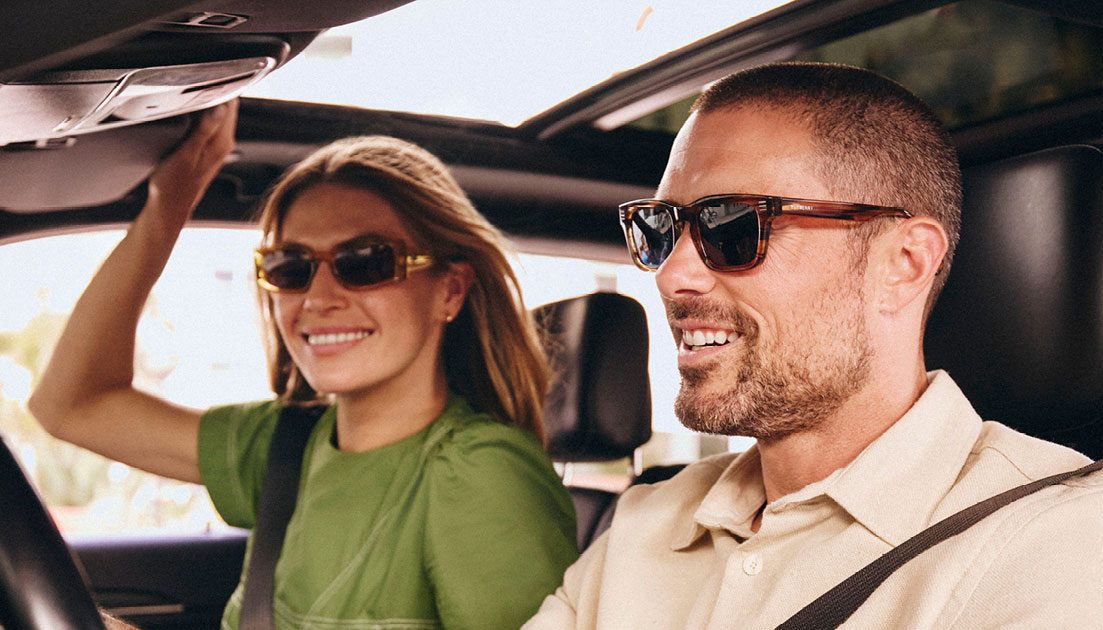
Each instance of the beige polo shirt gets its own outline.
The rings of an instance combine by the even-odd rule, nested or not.
[[[1090,460],[1067,448],[1028,437],[995,422],[982,422],[951,378],[945,372],[931,372],[928,387],[912,409],[846,467],[766,506],[759,532],[751,532],[752,518],[765,501],[757,450],[716,456],[694,464],[667,482],[632,488],[620,500],[611,528],[566,572],[563,586],[547,599],[525,630],[573,628],[635,629],[775,628],[796,611],[913,534],[971,504],[1023,483],[1083,466]],[[962,534],[928,550],[893,574],[842,627],[849,628],[1103,628],[1103,475],[1097,474],[1043,490],[1001,509]]]

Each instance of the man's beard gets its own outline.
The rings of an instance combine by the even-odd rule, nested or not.
[[[793,321],[794,326],[778,332],[778,337],[768,344],[760,339],[758,324],[735,306],[729,308],[702,301],[667,302],[668,317],[672,321],[686,317],[731,325],[742,336],[734,353],[707,364],[680,369],[683,382],[675,403],[675,412],[682,424],[695,431],[714,434],[747,436],[767,442],[816,427],[865,386],[870,377],[872,355],[860,287],[826,286],[807,319]]]

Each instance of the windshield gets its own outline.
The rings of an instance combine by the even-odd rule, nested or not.
[[[419,0],[367,20],[327,31],[293,60],[247,91],[247,96],[316,102],[494,121],[513,126],[604,80],[780,5],[780,0],[649,0],[526,2],[507,0]]]

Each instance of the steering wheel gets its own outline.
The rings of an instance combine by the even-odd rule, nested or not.
[[[7,630],[104,630],[105,626],[89,592],[81,569],[10,450],[0,440],[0,625]]]

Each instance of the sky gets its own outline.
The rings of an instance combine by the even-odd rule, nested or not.
[[[333,28],[319,37],[306,51],[245,92],[249,96],[304,100],[496,121],[514,126],[568,97],[624,71],[784,3],[775,0],[489,0],[419,0],[359,23]]]

